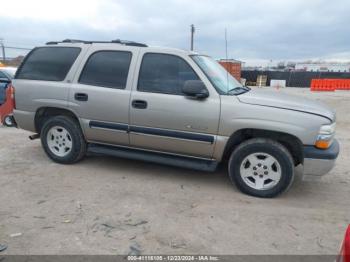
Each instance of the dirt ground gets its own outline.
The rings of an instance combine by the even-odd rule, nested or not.
[[[0,127],[0,244],[6,244],[8,248],[3,254],[127,254],[131,251],[143,254],[323,254],[337,254],[346,228],[350,221],[350,91],[340,91],[333,93],[310,93],[308,89],[288,89],[275,92],[286,92],[321,100],[336,108],[338,116],[337,137],[341,145],[341,151],[336,166],[330,174],[315,182],[301,181],[299,169],[297,179],[289,192],[276,199],[259,199],[243,195],[230,183],[224,167],[214,173],[206,173],[110,157],[89,157],[77,164],[69,166],[56,164],[48,159],[41,148],[39,140],[29,141],[28,132],[12,128]]]

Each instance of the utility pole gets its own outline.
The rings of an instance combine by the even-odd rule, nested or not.
[[[0,38],[0,43],[2,50],[3,61],[5,62],[6,60],[5,47],[3,43],[3,39],[1,38]]]
[[[191,26],[191,51],[195,50],[194,49],[194,38],[195,28],[193,24],[191,24],[190,28]]]
[[[227,61],[228,59],[228,48],[227,33],[227,28],[225,28],[225,55]]]

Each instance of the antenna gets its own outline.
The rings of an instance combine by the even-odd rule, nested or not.
[[[225,28],[225,50],[226,64],[226,68],[227,66],[228,64],[227,65],[228,59],[228,49],[227,34],[227,28]],[[228,68],[227,68],[226,69],[227,83],[227,94],[229,91],[229,75]]]

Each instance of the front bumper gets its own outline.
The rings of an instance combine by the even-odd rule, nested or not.
[[[340,148],[338,141],[335,139],[330,148],[325,150],[319,149],[313,146],[304,146],[304,162],[303,167],[304,165],[303,179],[309,179],[318,178],[328,173],[334,166],[337,158],[339,154]]]

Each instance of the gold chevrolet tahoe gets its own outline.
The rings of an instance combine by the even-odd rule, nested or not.
[[[14,119],[18,127],[33,132],[32,139],[40,138],[45,152],[53,161],[64,164],[74,163],[82,159],[87,152],[141,160],[213,172],[220,163],[227,164],[229,177],[242,192],[259,197],[274,197],[287,190],[293,184],[295,166],[304,165],[304,176],[319,177],[332,169],[339,152],[339,144],[334,138],[336,123],[335,112],[326,106],[314,101],[263,90],[254,90],[243,86],[226,72],[217,62],[208,56],[186,51],[168,48],[150,47],[140,43],[117,40],[106,42],[98,42],[67,39],[61,42],[51,42],[31,50],[18,70],[12,84],[15,91],[15,104]]]

